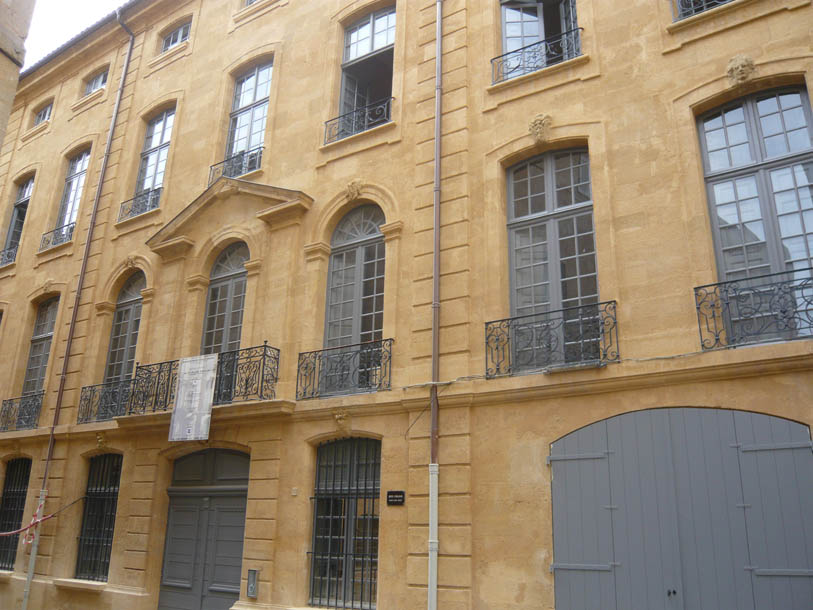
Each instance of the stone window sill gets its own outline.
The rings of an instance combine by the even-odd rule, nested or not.
[[[46,120],[32,127],[20,136],[20,140],[24,143],[41,134],[49,130],[50,124],[51,124],[50,120]]]
[[[147,65],[148,71],[145,75],[145,77],[151,73],[187,55],[190,47],[189,40],[187,40],[160,54],[148,61]]]
[[[107,582],[93,581],[67,578],[55,578],[52,582],[56,588],[102,593],[107,587]]]
[[[732,2],[706,10],[701,13],[673,22],[665,28],[671,34],[684,29],[690,28],[699,23],[714,19],[720,16],[731,12],[736,11],[745,5],[757,0],[733,0]]]
[[[102,100],[106,97],[107,87],[105,86],[83,97],[73,104],[71,106],[72,112],[77,113],[86,110]]]
[[[251,5],[240,8],[233,16],[233,21],[235,26],[243,25],[243,23],[252,19],[264,13],[268,10],[274,9],[287,4],[287,0],[258,0]]]
[[[519,76],[505,80],[499,83],[493,84],[486,88],[487,93],[495,93],[523,83],[538,79],[563,70],[585,64],[590,61],[590,55],[584,54],[568,60]]]

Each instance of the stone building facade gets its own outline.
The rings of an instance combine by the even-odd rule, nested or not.
[[[30,521],[48,463],[46,514],[63,511],[42,525],[29,608],[423,608],[427,603],[432,325],[436,3],[431,0],[134,0],[21,76],[0,156],[0,354],[1,529],[8,531]],[[706,608],[809,608],[813,603],[813,454],[811,447],[813,369],[813,142],[811,0],[664,0],[524,2],[442,1],[442,89],[440,127],[439,523],[438,608],[449,609]],[[216,374],[208,439],[169,442],[180,359],[212,353]],[[0,606],[16,607],[22,597],[31,547],[14,537],[0,541]]]

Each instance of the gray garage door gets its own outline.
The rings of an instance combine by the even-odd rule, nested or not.
[[[176,461],[172,485],[169,489],[170,501],[159,604],[159,610],[225,610],[231,607],[239,598],[249,459],[246,455],[230,451],[209,450],[190,455]]]
[[[813,448],[808,428],[795,422],[754,413],[712,409],[671,408],[633,412],[598,422],[563,437],[551,445],[555,592],[557,610],[723,610],[811,610],[813,606]]]

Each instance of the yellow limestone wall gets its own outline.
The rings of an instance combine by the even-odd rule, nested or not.
[[[324,122],[337,115],[343,27],[387,2],[364,0],[260,0],[247,9],[237,0],[143,0],[123,14],[136,39],[104,182],[56,434],[46,513],[84,494],[89,456],[112,451],[125,455],[108,583],[88,592],[73,580],[81,508],[70,509],[43,526],[32,608],[155,609],[157,602],[173,459],[208,446],[240,449],[252,456],[242,570],[260,569],[258,599],[242,597],[236,608],[299,608],[307,606],[315,448],[323,440],[358,434],[382,439],[381,490],[406,489],[405,507],[381,507],[377,608],[416,609],[425,605],[427,576],[429,420],[427,411],[431,361],[432,190],[435,3],[431,0],[398,0],[391,124],[324,146]],[[813,343],[809,340],[701,353],[692,288],[717,280],[695,116],[758,89],[813,82],[813,11],[810,0],[740,0],[674,25],[669,0],[576,1],[584,54],[576,59],[493,86],[489,60],[501,53],[499,2],[482,0],[444,1],[440,372],[445,385],[440,389],[440,607],[445,610],[554,608],[550,473],[545,461],[551,442],[579,427],[622,412],[655,407],[692,406],[754,410],[813,424]],[[59,294],[60,304],[38,430],[0,433],[1,461],[22,455],[34,458],[24,521],[35,511],[89,218],[128,39],[113,20],[21,80],[0,154],[0,231],[7,228],[18,178],[37,172],[17,261],[0,269],[0,398],[19,396],[37,303]],[[510,316],[505,168],[543,151],[586,145],[590,154],[601,300],[617,300],[621,362],[602,368],[484,380],[484,322]],[[209,442],[169,444],[167,414],[76,425],[80,387],[101,382],[117,292],[134,267],[144,271],[147,281],[136,360],[147,364],[198,354],[209,269],[220,249],[240,239],[251,248],[242,346],[268,343],[281,349],[280,381],[273,401],[215,408]],[[341,216],[364,200],[377,203],[386,215],[385,337],[394,338],[391,392],[295,401],[297,353],[321,348],[330,235]],[[298,211],[259,219],[257,213],[272,206],[268,191],[224,180],[205,196],[209,167],[224,157],[233,78],[249,65],[271,57],[274,63],[262,169],[244,180],[303,193]],[[132,197],[147,118],[174,103],[176,114],[160,210],[117,223],[120,203]],[[69,156],[89,143],[92,153],[73,242],[38,253],[40,235],[54,226]],[[28,556],[21,544],[14,572],[0,574],[0,607],[11,608],[21,599]],[[184,237],[177,247],[154,250],[145,242],[197,200],[175,237]],[[160,37],[187,16],[193,17],[190,40],[161,56]],[[749,55],[757,69],[744,84],[733,84],[725,71],[737,54]],[[82,81],[105,65],[111,67],[106,89],[81,99]],[[53,97],[52,120],[33,129],[33,109]],[[529,131],[530,121],[547,114],[549,131],[540,142]]]

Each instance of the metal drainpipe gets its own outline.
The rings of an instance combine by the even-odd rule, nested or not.
[[[436,58],[435,91],[434,156],[433,223],[433,290],[432,313],[432,382],[430,393],[431,414],[429,480],[429,527],[428,550],[428,592],[427,609],[437,610],[438,568],[438,479],[439,475],[438,456],[439,432],[438,428],[439,334],[440,293],[439,281],[440,269],[440,229],[441,173],[441,127],[442,95],[442,0],[436,0]]]
[[[134,34],[121,20],[120,10],[116,9],[116,20],[129,36],[129,42],[109,129],[96,192],[94,199],[86,243],[78,280],[75,299],[67,337],[53,420],[50,431],[48,449],[36,517],[41,518],[47,491],[49,469],[53,454],[55,442],[55,428],[58,424],[63,399],[69,360],[87,266],[103,183],[109,159],[113,136],[134,43]],[[30,591],[33,578],[40,537],[40,526],[36,526],[30,557],[21,610],[27,610]]]

